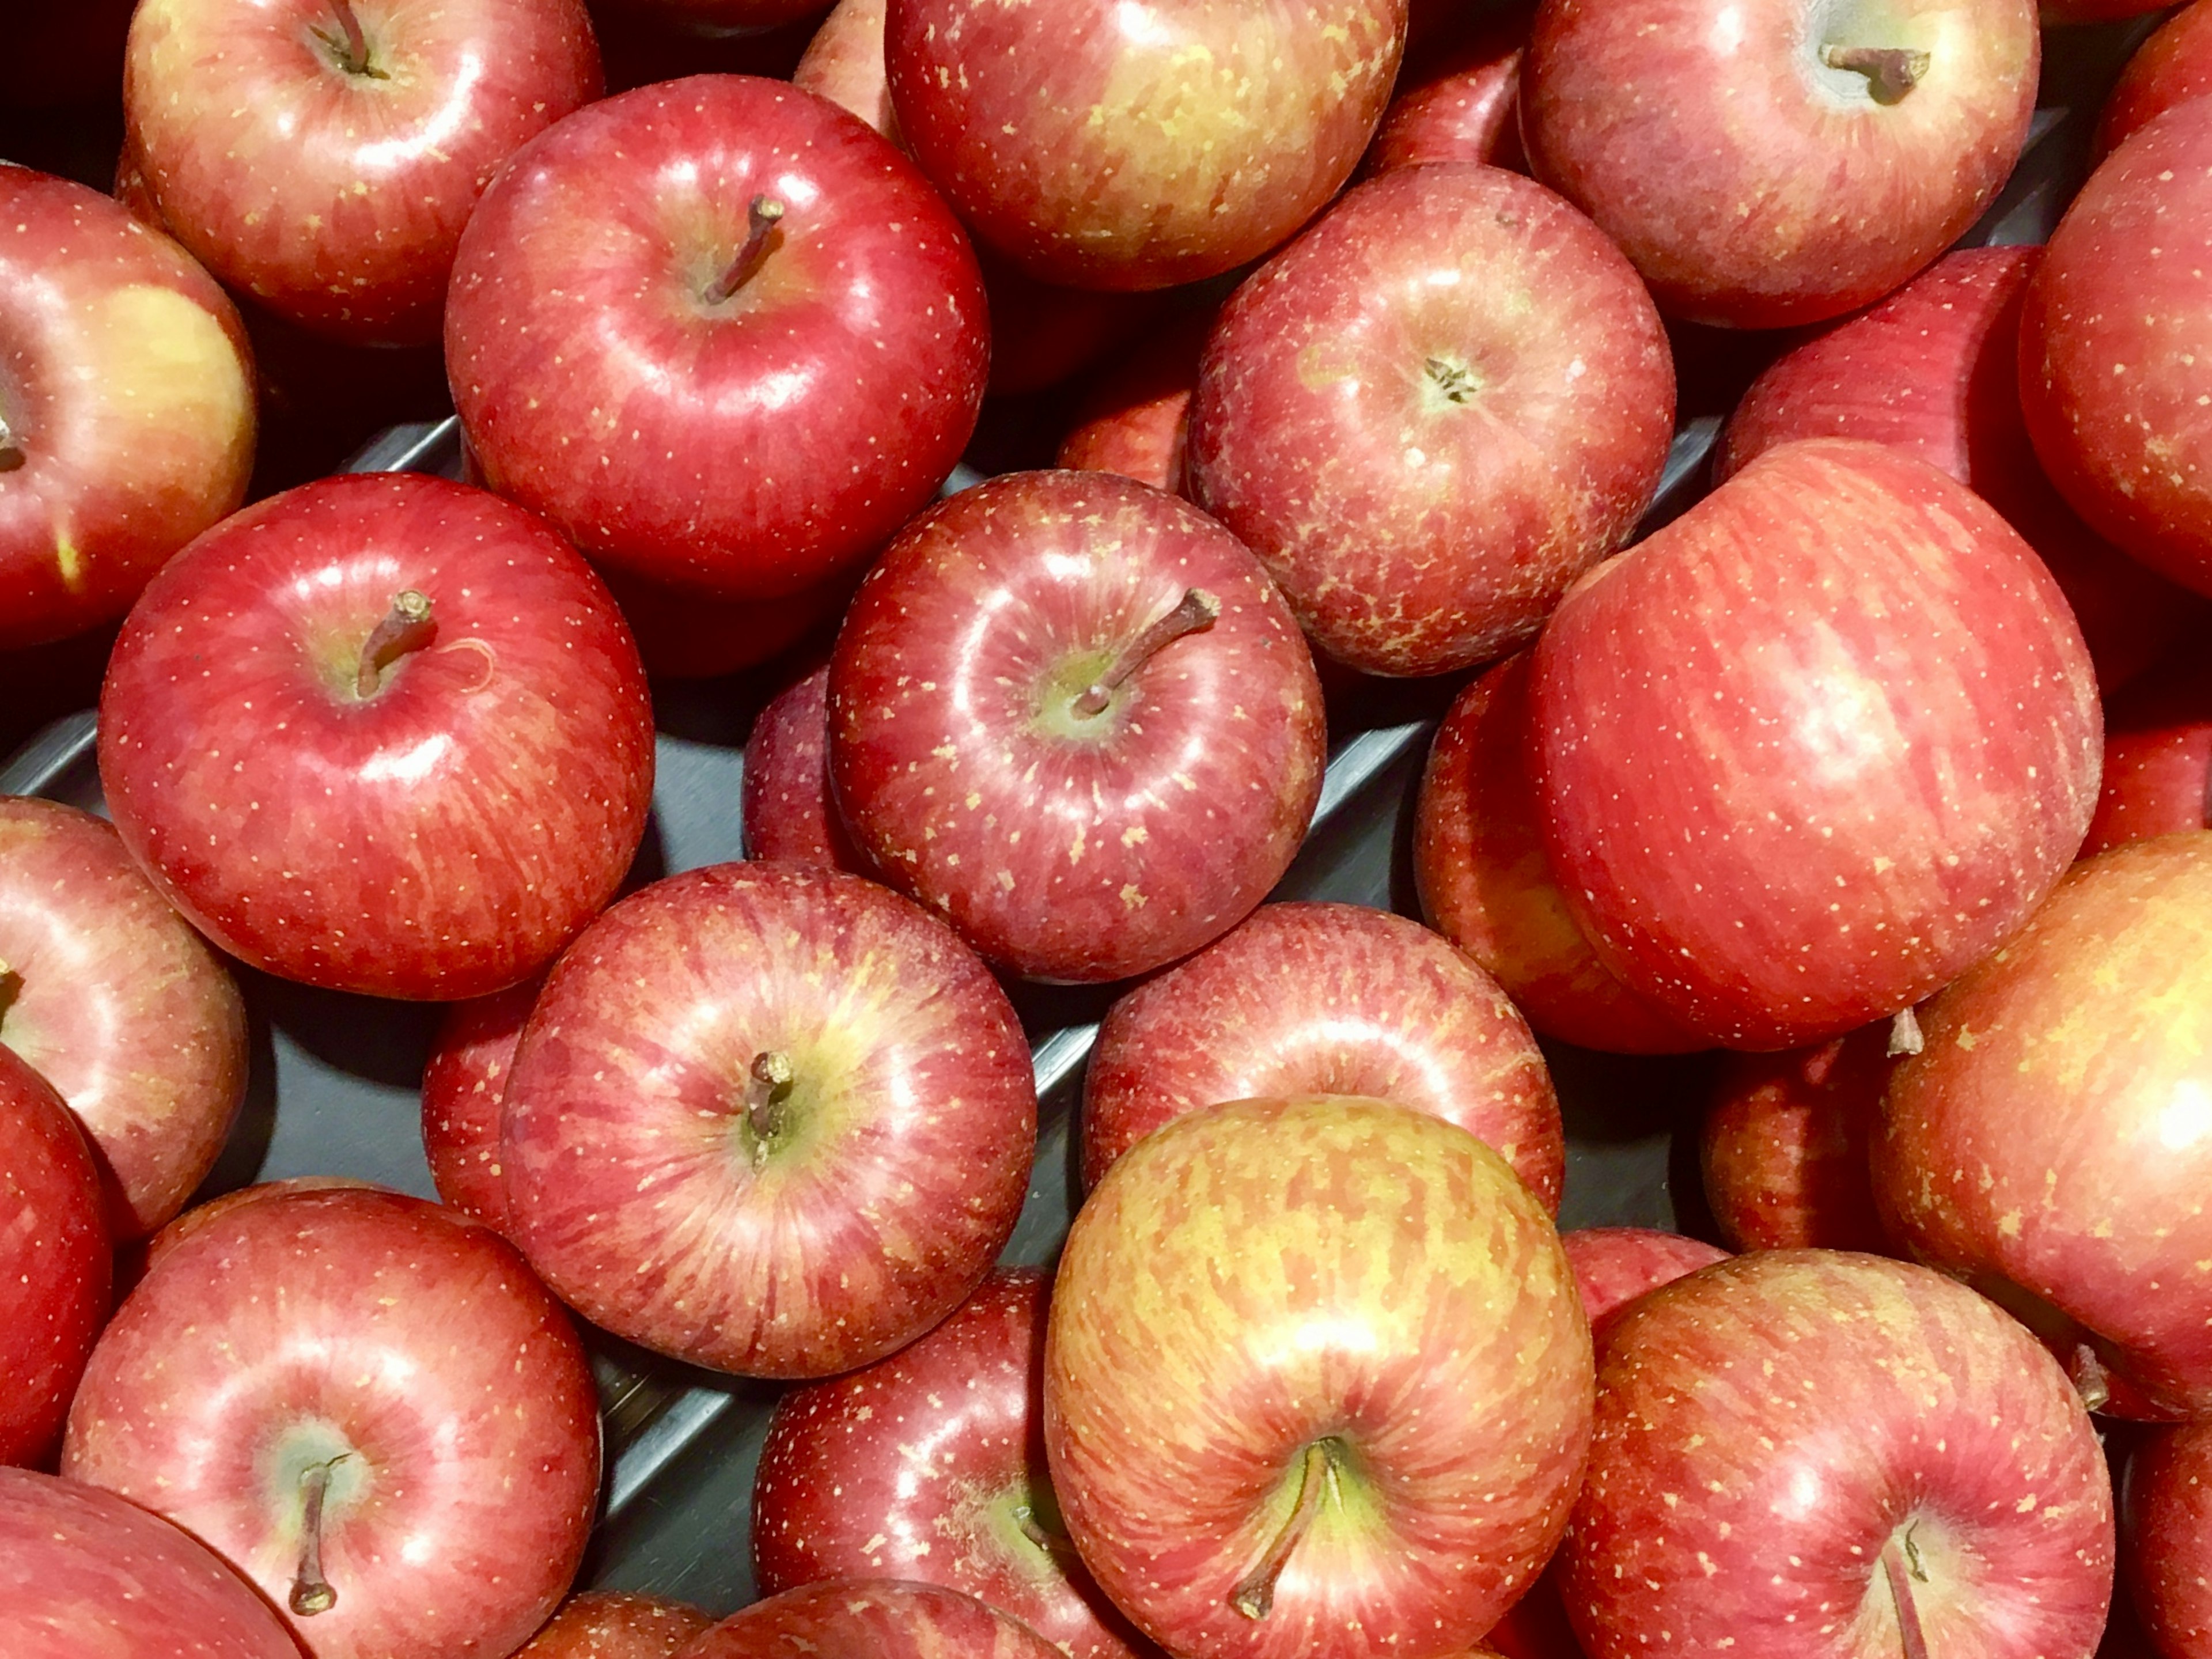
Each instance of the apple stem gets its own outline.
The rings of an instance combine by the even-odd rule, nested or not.
[[[1054,1552],[1055,1546],[1054,1538],[1037,1520],[1033,1507],[1024,1504],[1014,1510],[1013,1517],[1024,1537],[1038,1549],[1049,1554]]]
[[[1914,1008],[1908,1005],[1895,1015],[1888,1038],[1887,1057],[1893,1059],[1902,1056],[1918,1055],[1924,1048],[1924,1036]]]
[[[2076,1342],[2065,1370],[2086,1410],[2094,1413],[2111,1402],[2111,1387],[2107,1374],[2094,1346],[2088,1341]]]
[[[1208,592],[1195,587],[1187,590],[1176,605],[1151,624],[1124,649],[1108,671],[1080,693],[1073,704],[1073,713],[1080,719],[1094,718],[1106,710],[1115,690],[1159,650],[1179,637],[1210,628],[1221,614],[1220,602]]]
[[[435,626],[428,599],[419,592],[410,588],[394,596],[390,611],[374,629],[364,644],[356,676],[356,693],[362,700],[374,696],[380,690],[382,670],[399,656],[422,649],[434,636]]]
[[[25,463],[27,457],[19,440],[3,416],[0,416],[0,473],[19,470]]]
[[[718,305],[729,300],[753,276],[765,258],[769,238],[787,212],[783,203],[763,193],[754,198],[749,205],[747,237],[725,273],[706,293],[707,302]]]
[[[1893,1537],[1883,1551],[1881,1560],[1897,1611],[1904,1659],[1929,1659],[1929,1651],[1911,1587],[1912,1581],[1928,1582],[1912,1538],[1913,1528],[1908,1528],[1902,1537]]]
[[[337,1595],[323,1573],[321,1559],[323,1510],[331,1472],[348,1455],[343,1455],[308,1467],[302,1474],[302,1544],[300,1562],[287,1603],[296,1615],[311,1616],[329,1611],[336,1603]]]
[[[796,1075],[789,1058],[779,1051],[763,1051],[756,1056],[750,1066],[744,1105],[748,1123],[758,1142],[766,1143],[779,1127],[780,1108],[790,1092]],[[766,1155],[764,1143],[757,1156]]]
[[[338,56],[339,65],[346,73],[378,79],[389,79],[389,74],[369,63],[369,48],[362,27],[349,0],[329,0],[331,9],[341,30],[342,39],[321,36],[328,46]]]
[[[1324,1486],[1334,1486],[1335,1468],[1326,1445],[1318,1441],[1306,1446],[1301,1470],[1300,1485],[1291,1513],[1262,1558],[1230,1594],[1229,1602],[1239,1613],[1255,1621],[1265,1619],[1270,1612],[1278,1577],[1318,1512]]]
[[[1827,45],[1823,47],[1821,59],[1829,67],[1868,76],[1870,95],[1879,103],[1895,104],[1911,92],[1929,70],[1931,55],[1925,50]]]

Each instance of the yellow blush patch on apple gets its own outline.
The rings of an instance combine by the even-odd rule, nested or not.
[[[113,290],[90,307],[83,332],[107,406],[119,412],[110,441],[136,447],[145,430],[196,434],[198,445],[219,447],[242,465],[252,442],[252,394],[240,356],[216,317],[183,295],[157,284],[133,284]]]

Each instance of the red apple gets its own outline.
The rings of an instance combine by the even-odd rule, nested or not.
[[[1996,507],[2043,557],[2081,625],[2103,687],[2108,690],[2149,665],[2185,633],[2207,626],[2203,606],[2090,532],[2053,489],[2035,458],[2021,411],[2017,350],[2022,298],[2042,254],[2038,247],[2000,247],[1955,251],[1872,309],[1824,332],[1780,358],[1750,387],[1730,420],[1715,463],[1716,480],[1723,480],[1766,449],[1803,437],[1844,437],[1885,443],[1939,466]]]
[[[1471,1645],[1527,1589],[1558,1542],[1585,1459],[1591,1382],[1591,1340],[1565,1257],[1544,1207],[1495,1154],[1455,1125],[1385,1102],[1324,1097],[1241,1102],[1178,1118],[1118,1159],[1077,1215],[1057,1273],[1046,1346],[1045,1435],[1053,1481],[1070,1534],[1099,1583],[1146,1632],[1182,1659],[1237,1656],[1446,1655]]]
[[[1020,1620],[1073,1659],[1126,1659],[1148,1650],[1090,1579],[1062,1528],[1047,1470],[1042,1436],[1042,1361],[1048,1284],[1041,1273],[1025,1270],[994,1274],[945,1322],[901,1352],[851,1375],[796,1389],[780,1400],[769,1427],[754,1490],[751,1527],[756,1580],[764,1595],[824,1581],[889,1577],[955,1589]]]
[[[520,154],[485,196],[456,260],[446,338],[454,402],[489,482],[550,518],[593,557],[641,578],[728,599],[780,598],[822,585],[867,555],[937,491],[973,431],[984,386],[988,341],[982,283],[962,230],[915,167],[858,120],[813,94],[750,76],[700,76],[631,92],[580,112]]]
[[[514,1659],[669,1659],[715,1622],[710,1615],[689,1605],[654,1596],[611,1591],[592,1591],[572,1596],[517,1653]]]
[[[393,1190],[376,1183],[347,1176],[310,1175],[254,1183],[227,1192],[185,1210],[139,1245],[118,1254],[117,1272],[118,1297],[135,1287],[152,1266],[179,1243],[241,1207],[288,1194],[358,1189],[381,1192]]]
[[[779,599],[725,600],[642,580],[611,567],[601,574],[621,609],[647,672],[656,678],[686,679],[719,678],[773,659],[838,613],[850,595],[850,581],[836,580]]]
[[[2212,666],[2192,641],[2157,670],[2108,702],[2101,793],[2081,852],[2085,857],[2133,840],[2212,828]]]
[[[590,1370],[570,1323],[512,1249],[491,1231],[411,1197],[359,1189],[286,1194],[241,1206],[178,1243],[152,1267],[101,1337],[70,1412],[63,1458],[64,1473],[143,1504],[195,1534],[263,1591],[314,1659],[438,1659],[456,1652],[509,1653],[538,1626],[568,1589],[584,1549],[599,1492],[599,1430]]]
[[[2112,1487],[2094,1430],[2064,1376],[2026,1330],[1973,1292],[1922,1267],[1828,1250],[1755,1253],[1706,1268],[1645,1298],[1615,1329],[1600,1366],[1595,1441],[1563,1557],[1566,1610],[1593,1659],[1669,1653],[2041,1659],[2090,1654],[2103,1628],[2113,1581]]]
[[[2135,52],[2113,87],[2098,123],[2095,151],[2100,160],[2166,110],[2212,94],[2212,9],[2191,3],[2179,9]]]
[[[1492,21],[1415,76],[1402,76],[1360,166],[1363,175],[1372,176],[1403,167],[1443,161],[1469,161],[1518,170],[1526,168],[1517,122],[1517,88],[1528,24],[1525,15]]]
[[[1528,655],[1523,652],[1470,683],[1455,699],[1438,729],[1424,773],[1415,817],[1413,860],[1422,911],[1431,924],[1495,976],[1535,1030],[1559,1040],[1603,1051],[1634,1054],[1687,1053],[1710,1045],[1635,995],[1600,962],[1570,910],[1544,849],[1537,804],[1528,771]]]
[[[441,1199],[453,1208],[501,1232],[507,1231],[507,1202],[501,1156],[501,1121],[507,1079],[523,1028],[544,981],[534,976],[502,992],[453,1005],[443,1018],[434,1038],[422,1079],[421,1128],[426,1158]]]
[[[1055,465],[1064,469],[1114,472],[1173,493],[1183,493],[1185,453],[1190,400],[1196,387],[1201,352],[1215,318],[1211,309],[1187,312],[1146,336],[1117,367],[1110,368],[1089,390],[1057,452]]]
[[[0,1039],[63,1095],[91,1142],[105,1190],[107,1229],[118,1243],[145,1237],[176,1215],[216,1163],[244,1101],[248,1070],[248,1024],[238,987],[212,951],[138,870],[112,827],[88,813],[44,799],[0,797]]]
[[[895,145],[905,149],[890,98],[884,40],[888,0],[838,0],[815,33],[791,78],[793,84],[852,112]]]
[[[1182,501],[1112,475],[1054,471],[1005,475],[952,497],[904,530],[864,582],[838,635],[829,684],[832,787],[856,847],[890,881],[948,917],[977,950],[1024,975],[1065,981],[1110,981],[1162,965],[1211,942],[1249,913],[1285,871],[1310,823],[1324,767],[1324,708],[1310,658],[1289,611],[1253,556],[1218,525]]]
[[[2200,831],[2124,846],[2079,866],[2006,947],[1957,979],[1921,1015],[1925,1048],[1899,1067],[1887,1089],[1874,1158],[1875,1187],[1887,1224],[1917,1256],[1973,1283],[2021,1314],[2059,1346],[2094,1398],[2100,1371],[2124,1382],[2154,1413],[2198,1414],[2212,1408],[2212,1227],[2203,1198],[2212,1173],[2212,832]]]
[[[1656,1288],[1729,1256],[1728,1252],[1705,1242],[1674,1232],[1635,1226],[1609,1226],[1579,1229],[1561,1234],[1561,1241],[1601,1354],[1614,1327],[1633,1304]]]
[[[1699,1135],[1704,1194],[1723,1235],[1738,1251],[1814,1247],[1890,1254],[1872,1192],[1869,1146],[1877,1121],[1882,1091],[1892,1070],[1892,1028],[1887,1022],[1810,1048],[1730,1056],[1721,1073]]]
[[[120,617],[165,560],[243,500],[254,456],[255,416],[250,354],[240,317],[216,284],[174,241],[136,222],[123,207],[79,184],[0,163],[0,219],[14,231],[0,243],[0,360],[7,365],[0,397],[0,650],[15,650],[71,635]]]
[[[679,1659],[789,1659],[792,1655],[819,1655],[827,1659],[1050,1659],[1060,1651],[1020,1622],[969,1596],[941,1587],[880,1577],[805,1586],[754,1604],[714,1626],[679,1652]]]
[[[25,1062],[0,1048],[0,1466],[40,1464],[55,1449],[73,1392],[109,1307],[111,1260],[99,1175],[90,1149],[59,1095]]]
[[[2043,564],[1991,507],[1928,464],[1870,443],[1824,440],[1785,446],[1761,457],[1684,516],[1584,580],[1560,608],[1534,652],[1530,694],[1534,773],[1547,848],[1571,911],[1606,966],[1674,1018],[1732,1048],[1776,1048],[1815,1043],[1899,1012],[1956,975],[2023,922],[2075,855],[2094,803],[2102,730],[2091,666],[2078,627]]]
[[[1094,1187],[1113,1162],[1164,1123],[1206,1106],[1250,1097],[1332,1093],[1389,1099],[1458,1124],[1498,1152],[1550,1212],[1557,1213],[1565,1172],[1564,1131],[1547,1069],[1526,1024],[1494,981],[1447,941],[1408,920],[1376,909],[1335,902],[1267,903],[1205,951],[1126,994],[1105,1016],[1085,1078],[1081,1120],[1084,1184]]]
[[[1674,404],[1672,362],[1662,324],[1633,269],[1590,223],[1551,192],[1515,174],[1463,162],[1393,172],[1358,187],[1230,298],[1208,342],[1191,409],[1188,460],[1192,496],[1260,554],[1317,647],[1338,661],[1374,674],[1431,675],[1492,659],[1533,635],[1575,576],[1626,542],[1651,499],[1669,449]]]
[[[744,747],[741,795],[744,846],[748,858],[803,862],[866,874],[869,867],[851,842],[830,792],[829,765],[828,664],[826,660],[790,684],[761,710]]]
[[[2128,1462],[2124,1493],[2124,1559],[2134,1606],[2158,1652],[2175,1659],[2195,1659],[2212,1650],[2212,1425],[2199,1424],[2164,1431],[2134,1452]]]
[[[1717,11],[1705,0],[1543,0],[1522,72],[1522,127],[1534,173],[1587,211],[1644,275],[1662,311],[1693,322],[1765,328],[1818,321],[1863,306],[1899,285],[1969,228],[2009,175],[2027,137],[2038,83],[2039,40],[2034,0],[1917,0],[1809,10],[1797,0],[1750,0]]]
[[[507,1086],[502,1147],[511,1231],[547,1281],[587,1319],[657,1352],[723,1370],[776,1378],[828,1376],[884,1357],[938,1323],[979,1284],[1010,1235],[1025,1196],[1036,1124],[1030,1051],[1012,1006],[982,964],[941,922],[862,878],[788,864],[719,865],[655,883],[610,909],[556,965],[526,1028]]]
[[[582,0],[444,0],[429,7],[394,0],[144,0],[132,17],[124,87],[130,147],[162,217],[182,242],[228,283],[313,331],[361,343],[411,345],[434,341],[457,245],[479,197],[502,161],[526,141],[602,91],[601,65]]]
[[[299,1650],[261,1599],[215,1555],[169,1523],[106,1492],[29,1471],[0,1468],[0,1649],[15,1659],[300,1659]]]
[[[2200,261],[2165,256],[2202,240],[2212,221],[2212,182],[2200,161],[2212,143],[2212,106],[2185,103],[2138,133],[2098,167],[2061,222],[2025,301],[2020,350],[2021,391],[2029,434],[2056,487],[2093,527],[2163,574],[2199,592],[2212,593],[2212,418],[2196,400],[2203,392],[2195,364],[2194,341],[2212,315],[2212,283]]]
[[[614,894],[642,836],[653,776],[650,705],[635,647],[604,586],[544,522],[480,490],[419,474],[335,477],[261,502],[200,539],[158,576],[125,625],[101,693],[99,771],[122,840],[170,901],[222,947],[266,970],[325,987],[390,996],[457,1000],[505,988],[544,966]]]
[[[906,143],[977,236],[1040,281],[1074,287],[1137,290],[1167,287],[1227,272],[1279,245],[1334,196],[1352,172],[1385,105],[1403,49],[1406,0],[1310,0],[1228,10],[1194,0],[1061,0],[1042,5],[977,9],[961,0],[892,0],[886,24],[890,95]]]

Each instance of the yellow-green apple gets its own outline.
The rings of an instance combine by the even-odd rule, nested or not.
[[[1602,1352],[1612,1329],[1632,1305],[1656,1288],[1729,1256],[1728,1252],[1704,1241],[1671,1231],[1634,1226],[1607,1226],[1573,1230],[1560,1236],[1599,1352]]]
[[[457,245],[479,197],[502,161],[524,143],[602,91],[601,63],[582,0],[144,0],[132,17],[125,64],[125,98],[130,152],[165,223],[220,278],[285,318],[335,338],[364,344],[416,345],[434,341]]]
[[[377,474],[325,479],[254,505],[201,538],[162,570],[130,616],[109,665],[100,702],[99,771],[123,842],[168,899],[216,943],[261,969],[314,985],[387,996],[457,1000],[505,988],[542,968],[615,893],[643,836],[653,779],[652,717],[641,665],[613,601],[584,561],[542,520],[483,491],[420,474]]]
[[[121,205],[79,184],[0,162],[0,649],[13,650],[65,637],[119,617],[164,561],[243,500],[254,457],[255,410],[250,350],[239,315],[215,281],[170,238],[137,223]]]
[[[787,1659],[793,1654],[835,1656],[835,1659],[940,1659],[954,1654],[963,1659],[1052,1659],[1061,1651],[1013,1618],[971,1597],[939,1586],[880,1577],[869,1577],[800,1587],[750,1606],[705,1632],[679,1651],[678,1659]]]
[[[1876,1209],[1869,1170],[1869,1144],[1877,1121],[1882,1091],[1892,1070],[1893,1027],[1886,1022],[1814,1047],[1762,1054],[1733,1054],[1723,1063],[1700,1128],[1699,1157],[1704,1195],[1723,1236],[1738,1250],[1822,1248],[1891,1254]]]
[[[501,992],[453,1005],[441,1022],[428,1056],[422,1083],[421,1132],[427,1161],[441,1200],[463,1214],[505,1232],[507,1206],[501,1152],[501,1131],[507,1085],[523,1027],[543,986],[543,976],[534,976]]]
[[[2212,1649],[2212,1425],[2193,1424],[2162,1431],[2133,1451],[2127,1464],[2122,1495],[2124,1569],[2133,1604],[2158,1652],[2170,1659],[2198,1659]]]
[[[2095,801],[2102,730],[2092,665],[2078,626],[2044,564],[1993,508],[1927,462],[1864,441],[1817,439],[1771,450],[1674,523],[1586,578],[1562,605],[1532,653],[1531,757],[1545,844],[1571,913],[1607,968],[1674,1018],[1728,1046],[1765,1050],[1812,1044],[1897,1013],[1959,974],[2021,926],[2075,854]]]
[[[2115,82],[2099,120],[2095,142],[2100,160],[2168,109],[2212,94],[2212,9],[2192,3],[2179,9],[2136,52]]]
[[[461,243],[447,316],[447,365],[456,407],[489,483],[551,519],[595,560],[647,580],[731,599],[781,598],[822,585],[869,554],[938,490],[973,432],[984,388],[988,336],[981,280],[961,228],[914,165],[857,118],[814,94],[751,76],[696,76],[627,93],[579,112],[524,149],[488,191]]]
[[[2028,1320],[2063,1355],[2094,1404],[2108,1387],[2129,1414],[2196,1415],[2212,1409],[2212,1226],[2203,1197],[2212,1172],[2212,830],[2134,842],[2081,863],[2007,945],[1948,987],[1920,1017],[1925,1047],[1891,1079],[1873,1154],[1876,1196],[1889,1229],[1917,1256],[1978,1286]]]
[[[829,1376],[883,1358],[938,1323],[980,1283],[1011,1233],[1024,1198],[1036,1136],[1036,1102],[1029,1050],[1012,1006],[982,963],[940,921],[863,878],[795,864],[719,865],[659,881],[621,902],[594,923],[554,969],[526,1027],[508,1081],[501,1142],[510,1231],[550,1285],[588,1319],[657,1352],[728,1371],[785,1378]]]
[[[2212,828],[2212,666],[2196,641],[2189,641],[2158,668],[2107,702],[2103,777],[2100,798],[2082,850],[2085,857],[2137,839]]]
[[[864,581],[836,641],[829,685],[831,787],[856,848],[889,881],[945,915],[982,954],[1026,976],[1071,981],[1114,980],[1163,965],[1211,942],[1250,912],[1284,872],[1302,842],[1317,799],[1325,755],[1324,707],[1310,659],[1289,611],[1253,556],[1220,525],[1176,497],[1103,472],[1041,471],[1003,476],[950,498],[903,531]]]
[[[1173,493],[1183,493],[1189,404],[1196,386],[1200,356],[1215,316],[1212,309],[1192,309],[1152,331],[1118,365],[1110,368],[1089,388],[1058,448],[1054,465],[1063,469],[1114,472]]]
[[[1545,1208],[1495,1153],[1456,1126],[1407,1107],[1344,1096],[1237,1102],[1179,1117],[1118,1159],[1078,1213],[1055,1278],[1045,1355],[1045,1436],[1051,1474],[1068,1530],[1095,1578],[1144,1632],[1179,1656],[1396,1654],[1432,1659],[1468,1648],[1527,1590],[1557,1543],[1583,1475],[1593,1386],[1591,1337],[1567,1261]]]
[[[176,1215],[216,1163],[244,1101],[248,1073],[248,1024],[238,987],[217,957],[139,871],[112,827],[88,813],[44,799],[0,797],[0,1041],[24,1059],[64,1097],[91,1142],[102,1179],[108,1229],[118,1243],[144,1237]]]
[[[851,842],[830,792],[829,768],[828,664],[825,660],[787,686],[762,709],[745,743],[741,787],[744,842],[747,858],[804,862],[866,874],[870,869]]]
[[[1525,15],[1493,19],[1416,72],[1409,60],[1360,166],[1363,175],[1371,176],[1400,167],[1442,161],[1476,162],[1516,170],[1526,169],[1517,121],[1517,87],[1528,24]]]
[[[510,1246],[489,1229],[401,1194],[358,1189],[285,1192],[238,1206],[177,1243],[153,1265],[100,1338],[70,1413],[63,1472],[144,1505],[191,1533],[263,1591],[313,1659],[439,1659],[456,1652],[511,1653],[566,1594],[580,1559],[599,1495],[599,1428],[590,1369],[569,1320]]]
[[[1081,1116],[1083,1181],[1093,1187],[1118,1157],[1165,1122],[1205,1106],[1254,1097],[1342,1093],[1395,1101],[1457,1124],[1497,1152],[1550,1212],[1557,1213],[1565,1172],[1565,1135],[1548,1070],[1527,1024],[1496,982],[1450,943],[1409,920],[1373,908],[1334,902],[1267,903],[1200,953],[1127,992],[1106,1014],[1085,1076]]]
[[[1257,552],[1321,652],[1372,674],[1433,675],[1494,659],[1531,637],[1574,578],[1627,540],[1656,488],[1672,436],[1675,385],[1667,337],[1641,282],[1615,247],[1566,202],[1523,177],[1474,163],[1449,162],[1390,173],[1358,186],[1231,296],[1207,343],[1190,412],[1187,462],[1192,496]]]
[[[1085,288],[1147,290],[1228,272],[1279,245],[1334,196],[1353,170],[1388,100],[1407,23],[1405,0],[1279,0],[1232,12],[1195,0],[1082,0],[1056,7],[975,8],[960,0],[890,0],[885,46],[891,99],[906,144],[977,236],[1042,282]]]
[[[1968,229],[2009,176],[2027,137],[2038,87],[2039,40],[2034,0],[1908,0],[1808,9],[1796,0],[1753,0],[1717,9],[1705,0],[1547,0],[1539,7],[1522,76],[1522,126],[1534,173],[1587,211],[1642,271],[1663,311],[1694,322],[1763,328],[1814,322],[1859,307],[1899,285]]]
[[[514,1659],[669,1659],[715,1622],[710,1615],[690,1605],[652,1595],[614,1591],[589,1591],[570,1597],[516,1654]]]

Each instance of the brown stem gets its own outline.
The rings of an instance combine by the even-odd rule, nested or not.
[[[1318,1512],[1324,1486],[1334,1481],[1334,1473],[1328,1450],[1322,1442],[1308,1444],[1302,1464],[1299,1489],[1291,1513],[1261,1559],[1230,1593],[1229,1602],[1240,1613],[1255,1621],[1265,1619],[1270,1612],[1278,1577]]]
[[[340,68],[349,74],[378,79],[389,79],[388,73],[371,64],[368,45],[362,25],[349,0],[329,0],[330,9],[341,31],[337,37],[320,36],[337,57]]]
[[[303,1504],[301,1549],[299,1565],[287,1601],[293,1613],[307,1617],[329,1611],[337,1603],[337,1592],[324,1575],[321,1563],[323,1510],[331,1472],[345,1455],[309,1467],[301,1475]]]
[[[1913,1582],[1927,1582],[1912,1536],[1913,1528],[1908,1528],[1902,1538],[1893,1537],[1883,1551],[1881,1560],[1897,1611],[1903,1659],[1928,1659],[1929,1651],[1911,1586]]]
[[[779,1126],[780,1108],[789,1094],[796,1074],[788,1057],[778,1051],[763,1051],[756,1056],[750,1066],[744,1104],[748,1122],[755,1136],[763,1142],[771,1137]]]
[[[1187,590],[1176,605],[1150,625],[1124,649],[1108,671],[1075,698],[1072,710],[1079,718],[1091,719],[1106,711],[1114,691],[1164,646],[1187,635],[1210,628],[1221,614],[1220,602],[1208,592],[1195,587]]]
[[[0,1018],[3,1018],[8,1010],[21,990],[23,982],[21,975],[4,961],[0,961]]]
[[[1914,1008],[1908,1005],[1898,1012],[1893,1018],[1887,1045],[1887,1058],[1920,1054],[1924,1048],[1924,1037]]]
[[[420,592],[410,589],[395,595],[390,610],[364,642],[356,675],[356,696],[365,699],[374,695],[380,688],[382,670],[397,658],[425,647],[434,635],[435,627],[429,600]]]
[[[706,293],[708,304],[721,304],[737,293],[764,262],[769,238],[786,213],[782,202],[764,194],[755,196],[748,208],[749,228],[746,240],[721,277]]]
[[[2094,1413],[2110,1403],[2112,1391],[2108,1375],[2093,1345],[2086,1341],[2077,1342],[2064,1369],[2086,1410]]]
[[[16,471],[24,465],[27,458],[21,441],[3,416],[0,416],[0,473]]]
[[[1928,73],[1931,55],[1924,50],[1828,45],[1822,47],[1821,61],[1829,67],[1867,76],[1870,94],[1878,103],[1893,104],[1903,100]]]
[[[1052,1554],[1055,1549],[1055,1540],[1038,1521],[1032,1507],[1023,1504],[1013,1510],[1013,1519],[1025,1539],[1041,1551]]]

